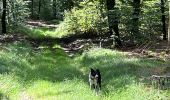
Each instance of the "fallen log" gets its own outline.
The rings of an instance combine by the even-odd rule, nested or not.
[[[154,86],[156,88],[161,89],[165,89],[169,88],[170,80],[170,76],[165,75],[159,76],[161,75],[152,75],[151,78],[152,86]]]

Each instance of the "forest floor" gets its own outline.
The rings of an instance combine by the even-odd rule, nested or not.
[[[129,45],[129,43],[123,43],[123,47],[117,48],[118,50],[129,53],[129,56],[144,57],[156,59],[160,59],[164,60],[166,59],[170,59],[170,46],[167,41],[162,41],[158,40],[156,41],[148,41],[142,44],[136,45]],[[112,41],[107,38],[101,40],[98,38],[82,38],[81,36],[79,37],[69,37],[62,40],[64,41],[60,41],[60,44],[66,52],[70,53],[70,55],[74,55],[74,53],[81,51],[83,49],[87,49],[91,46],[97,46],[99,47],[100,45],[105,48],[113,48],[109,46],[112,45],[108,42]],[[28,20],[27,23],[29,26],[38,28],[40,27],[44,27],[48,29],[49,30],[54,29],[58,27],[58,25],[52,24],[56,21],[49,22],[33,20]],[[52,43],[57,41],[58,40],[53,40],[48,42],[48,44],[52,44]],[[46,41],[46,40],[47,39],[43,40]]]
[[[53,23],[55,22],[49,22],[38,20],[29,20],[27,21],[27,25],[29,25],[31,27],[35,27],[33,28],[40,27],[45,27],[49,29],[54,29],[58,27],[59,26]]]
[[[169,75],[170,69],[170,62],[169,57],[170,53],[167,48],[167,43],[163,41],[145,43],[139,46],[127,46],[122,48],[116,49],[107,49],[99,47],[99,43],[91,39],[77,39],[73,41],[69,42],[65,39],[42,39],[38,40],[34,39],[31,39],[24,35],[20,34],[14,34],[10,35],[9,34],[5,35],[1,35],[0,42],[0,99],[5,100],[80,100],[78,99],[87,100],[154,100],[170,100],[170,81],[166,82],[165,89],[159,89],[151,84],[151,75]],[[100,69],[102,76],[102,90],[99,95],[95,95],[94,91],[90,90],[88,83],[88,74],[90,68],[96,68]]]

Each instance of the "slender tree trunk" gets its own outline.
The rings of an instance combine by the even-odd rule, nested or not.
[[[163,40],[164,40],[168,39],[166,37],[166,24],[165,20],[166,22],[165,9],[165,1],[163,0],[161,0],[161,7],[162,19],[161,18],[162,22],[162,28],[163,36]]]
[[[132,27],[131,31],[134,37],[134,39],[139,38],[137,37],[141,37],[141,35],[139,31],[139,20],[141,8],[140,10],[141,3],[140,5],[140,0],[133,0],[132,6],[133,4],[133,10],[132,21],[132,25],[131,29]]]
[[[56,0],[53,0],[53,18],[55,19],[57,14],[56,13]]]
[[[114,0],[107,0],[106,3],[108,12],[108,16],[109,30],[110,35],[114,35],[115,45],[116,47],[121,46],[122,46],[122,44],[120,38],[118,24],[118,17],[116,11],[115,5],[116,1]]]
[[[31,0],[31,18],[34,18],[34,0]]]
[[[41,0],[39,0],[38,13],[38,19],[40,19],[41,11]]]
[[[168,28],[168,44],[170,47],[170,0],[168,0],[169,6],[169,22],[168,25],[169,23]]]
[[[1,22],[2,20],[2,33],[5,34],[6,32],[6,0],[3,0],[3,10],[2,17]]]

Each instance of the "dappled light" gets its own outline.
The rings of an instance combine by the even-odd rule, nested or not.
[[[116,51],[112,51],[108,49],[97,48],[93,48],[88,51],[84,51],[82,55],[78,55],[73,58],[70,58],[67,53],[65,53],[62,49],[57,47],[52,50],[44,45],[45,48],[42,48],[43,44],[40,50],[34,50],[32,46],[26,42],[24,43],[18,42],[7,45],[7,51],[3,48],[0,52],[1,56],[0,57],[1,68],[0,71],[2,75],[7,75],[6,78],[1,79],[1,82],[5,88],[6,85],[3,82],[7,79],[11,80],[8,86],[12,85],[17,84],[15,87],[11,88],[9,87],[5,89],[9,90],[11,98],[22,98],[19,94],[22,93],[21,88],[24,87],[24,95],[26,95],[30,98],[38,98],[40,99],[45,97],[54,98],[61,98],[64,96],[68,96],[71,98],[77,98],[70,95],[75,94],[79,91],[87,92],[86,96],[89,98],[93,97],[92,95],[88,94],[90,90],[88,83],[88,74],[90,68],[96,68],[100,69],[102,76],[102,89],[103,99],[108,95],[114,93],[115,99],[118,92],[123,93],[122,95],[127,92],[131,92],[130,88],[134,88],[138,90],[137,88],[141,89],[141,87],[146,89],[140,91],[142,92],[147,91],[147,87],[141,84],[148,84],[148,78],[153,74],[157,74],[155,70],[161,73],[164,73],[164,70],[161,68],[166,68],[169,66],[163,62],[158,60],[154,60],[138,58],[132,57],[134,58],[128,58],[127,54],[122,52]],[[13,96],[15,95],[11,92],[15,90],[19,92],[19,93],[18,96]],[[77,97],[83,95],[78,93]],[[141,81],[140,78],[145,78]],[[32,94],[32,89],[34,91]],[[12,75],[12,77],[9,76]],[[1,88],[3,90],[4,88]]]
[[[170,1],[164,0],[1,0],[0,3],[0,100],[169,100],[170,96],[170,38],[170,11]]]

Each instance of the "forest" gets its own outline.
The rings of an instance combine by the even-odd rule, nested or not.
[[[0,100],[82,100],[170,100],[170,0],[0,0]]]

